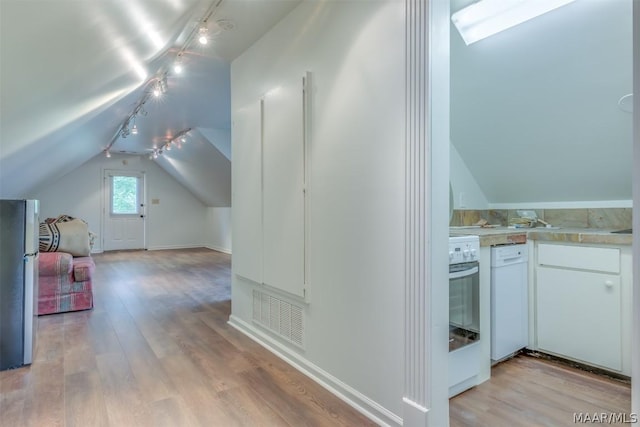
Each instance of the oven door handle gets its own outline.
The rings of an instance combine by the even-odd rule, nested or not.
[[[456,279],[468,276],[475,274],[479,272],[479,270],[478,266],[476,266],[470,269],[449,273],[449,279]]]

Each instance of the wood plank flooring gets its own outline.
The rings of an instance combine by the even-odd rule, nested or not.
[[[338,426],[375,425],[365,417],[227,324],[230,308],[230,256],[206,249],[162,251],[111,252],[94,256],[97,268],[94,283],[95,306],[93,310],[39,317],[39,341],[34,364],[30,367],[0,372],[0,426],[83,426],[171,426]]]
[[[230,256],[205,249],[165,251],[113,252],[96,255],[95,306],[93,310],[40,317],[39,342],[33,366],[0,373],[0,426],[118,426],[354,426],[373,425],[370,421],[300,373],[225,323],[230,313]],[[451,426],[509,427],[526,426],[571,426],[574,412],[630,412],[630,385],[531,357],[519,357],[495,367],[491,380],[451,400]]]
[[[591,415],[595,413],[620,414],[630,420],[631,400],[631,391],[628,383],[583,371],[555,362],[536,358],[532,356],[521,355],[495,366],[490,380],[457,396],[450,400],[450,427],[482,426],[503,427],[546,426],[550,427],[575,426],[574,413],[587,413]],[[609,425],[629,425],[621,423],[612,423]]]

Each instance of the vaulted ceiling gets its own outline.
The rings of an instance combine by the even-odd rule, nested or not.
[[[173,138],[180,130],[191,129],[184,147],[158,159],[158,164],[193,192],[207,206],[228,206],[230,199],[230,106],[229,63],[298,4],[299,0],[107,0],[83,1],[53,0],[0,0],[0,197],[27,197],[44,183],[66,174],[111,146],[111,151],[146,154]],[[631,115],[617,107],[618,98],[631,92],[631,0],[577,0],[569,5],[467,47],[452,26],[451,45],[451,140],[490,204],[568,200],[615,200],[631,198]],[[135,121],[140,134],[121,138],[118,131],[158,77],[167,70],[167,92],[159,99],[150,98]],[[210,43],[204,48],[193,40],[193,35],[209,12]],[[179,50],[184,49],[184,72],[180,76],[170,71]],[[452,12],[462,8],[472,0],[452,0]],[[235,28],[224,31],[230,21]]]
[[[466,47],[454,26],[451,27],[451,140],[490,204],[540,202],[630,200],[632,181],[632,114],[619,107],[618,99],[632,92],[632,0],[577,0],[572,3]],[[452,13],[469,4],[470,0],[454,0],[452,4]]]
[[[51,0],[45,1],[0,0],[0,198],[26,197],[44,183],[61,176],[106,150],[149,155],[154,147],[160,147],[181,131],[191,129],[183,149],[164,154],[158,163],[189,189],[207,206],[230,206],[230,62],[297,5],[300,0],[106,0],[84,1]],[[134,120],[139,133],[122,138],[120,131],[123,124],[165,73],[167,90],[160,98],[149,96]],[[209,43],[203,47],[195,39],[203,20],[209,31]],[[179,75],[171,69],[178,53],[182,53],[183,72]]]

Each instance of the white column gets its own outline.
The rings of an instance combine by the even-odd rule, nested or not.
[[[634,155],[633,172],[633,227],[634,231],[633,238],[633,303],[632,307],[633,317],[632,370],[632,412],[640,415],[640,209],[640,88],[640,44],[633,42],[633,74],[634,78],[633,85],[634,89],[633,104],[633,151]],[[633,0],[633,41],[640,40],[640,0]]]
[[[405,366],[403,426],[448,426],[448,236],[449,126],[449,2],[445,0],[406,0],[406,136],[406,179],[405,298]]]

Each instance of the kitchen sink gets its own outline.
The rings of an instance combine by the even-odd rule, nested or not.
[[[631,229],[626,229],[622,230],[612,231],[612,233],[621,234],[632,234],[632,229],[630,228]]]

